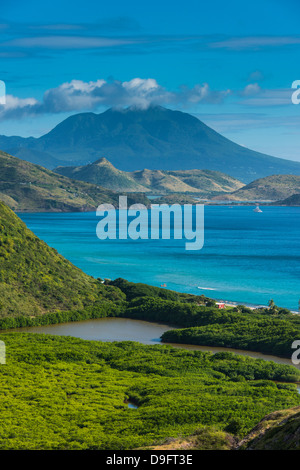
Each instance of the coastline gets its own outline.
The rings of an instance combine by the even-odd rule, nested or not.
[[[270,308],[266,305],[259,304],[245,303],[246,302],[228,301],[223,299],[219,299],[213,298],[216,302],[224,302],[225,306],[228,307],[235,307],[239,305],[242,305],[252,310],[255,310],[261,308],[267,309]],[[286,307],[281,307],[283,308],[287,308],[293,314],[299,314],[299,311],[293,310],[290,309]]]

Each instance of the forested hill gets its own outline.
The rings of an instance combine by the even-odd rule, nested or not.
[[[0,202],[0,317],[21,315],[34,316],[59,310],[64,311],[71,309],[81,310],[85,308],[92,307],[96,310],[115,308],[111,301],[118,303],[124,298],[124,294],[116,287],[105,286],[95,279],[87,275],[64,258],[33,234],[19,218],[4,204]]]

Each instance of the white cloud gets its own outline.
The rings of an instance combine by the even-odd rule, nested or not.
[[[135,106],[144,109],[151,105],[168,105],[186,108],[201,104],[220,104],[229,96],[237,97],[240,105],[255,107],[282,106],[291,104],[291,89],[263,89],[256,83],[250,83],[242,90],[233,91],[229,90],[211,90],[207,83],[197,84],[192,88],[182,85],[178,90],[170,91],[163,87],[153,78],[144,79],[137,77],[131,80],[122,82],[117,80],[109,81],[99,79],[95,81],[85,82],[81,80],[73,80],[62,84],[45,92],[42,100],[38,101],[34,97],[20,98],[11,95],[7,96],[6,105],[0,105],[0,120],[9,119],[17,119],[29,116],[74,112],[96,111],[104,107],[120,107]]]
[[[33,98],[26,98],[24,99],[15,97],[12,95],[6,95],[6,108],[12,110],[12,109],[23,108],[37,105],[38,101]]]
[[[145,108],[151,105],[181,104],[185,106],[197,103],[220,103],[230,92],[229,90],[223,91],[211,91],[207,83],[195,85],[192,89],[182,85],[178,91],[169,91],[160,85],[155,79],[151,78],[144,79],[140,78],[133,78],[132,80],[123,82],[115,80],[109,82],[105,80],[101,79],[94,81],[86,82],[79,80],[74,80],[62,84],[55,88],[47,90],[44,94],[43,100],[40,102],[33,98],[28,98],[22,99],[9,95],[8,106],[0,106],[0,119],[11,118],[18,118],[27,115],[33,115],[51,113],[58,113],[76,111],[88,111],[97,110],[100,106],[115,107],[135,106]]]
[[[1,103],[0,108],[0,119],[8,118],[7,119],[18,117],[19,118],[27,115],[31,113],[33,109],[35,109],[39,106],[39,102],[34,98],[19,98],[9,94],[5,96],[5,103]]]
[[[260,86],[256,83],[251,84],[247,85],[241,93],[242,96],[251,96],[259,94],[262,90]]]

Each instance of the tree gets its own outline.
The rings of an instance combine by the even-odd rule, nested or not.
[[[206,304],[207,307],[216,307],[216,302],[212,299],[211,299],[207,301]]]
[[[269,308],[271,308],[275,307],[275,303],[273,299],[269,300],[268,304]]]
[[[278,313],[278,308],[275,304],[275,303],[273,299],[271,299],[268,304],[269,308],[269,313],[273,315],[279,314]]]

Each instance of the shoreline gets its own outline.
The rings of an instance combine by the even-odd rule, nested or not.
[[[240,301],[228,300],[224,300],[224,298],[220,298],[210,297],[209,292],[211,292],[215,289],[201,287],[197,287],[198,290],[203,291],[209,291],[208,295],[204,294],[202,294],[216,302],[223,303],[225,304],[225,307],[237,307],[235,306],[241,305],[248,308],[252,310],[255,310],[261,308],[268,309],[269,307],[268,305],[256,304]],[[291,312],[293,314],[299,314],[299,310],[294,310],[290,309],[292,308],[279,306],[279,308],[285,308]],[[188,291],[184,293],[188,294]],[[190,294],[193,295],[198,295],[196,294]]]
[[[260,304],[256,304],[241,302],[233,301],[229,301],[221,299],[214,299],[216,298],[212,299],[215,300],[217,302],[224,303],[226,307],[235,307],[239,305],[242,305],[252,310],[255,310],[260,308],[269,309],[269,306]],[[290,312],[294,314],[298,314],[299,312],[295,310],[291,310],[290,308],[284,307],[279,307],[282,308],[287,308]]]

